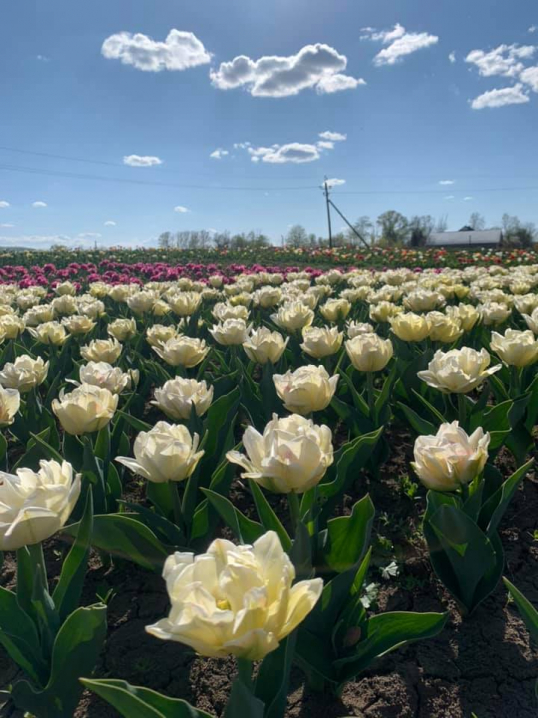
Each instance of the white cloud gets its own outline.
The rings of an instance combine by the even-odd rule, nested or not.
[[[107,227],[114,227],[118,224],[114,221],[110,220],[104,222],[104,226]]]
[[[234,143],[233,147],[235,148],[233,149],[246,149],[251,146],[251,143],[249,142],[243,142],[241,143]]]
[[[229,151],[227,150],[221,149],[219,148],[210,154],[211,158],[219,160],[229,155]]]
[[[297,143],[290,143],[282,146],[276,145],[269,147],[248,148],[249,153],[253,162],[262,162],[275,164],[294,163],[298,164],[311,162],[320,159],[320,151],[317,145]]]
[[[136,167],[146,167],[157,166],[163,164],[163,161],[159,157],[153,156],[141,156],[134,154],[128,156],[124,156],[123,161],[124,164],[129,166]]]
[[[464,201],[472,201],[474,198],[471,196],[466,196],[462,199],[464,199]]]
[[[332,94],[341,91],[351,89],[355,89],[359,86],[367,84],[363,78],[355,78],[342,74],[326,75],[320,79],[316,86],[316,92],[319,94]]]
[[[529,102],[529,96],[524,92],[522,83],[519,83],[514,86],[500,89],[495,89],[484,93],[473,99],[471,103],[472,109],[477,110],[488,108],[496,108],[514,104],[521,104]]]
[[[141,33],[132,34],[128,32],[121,32],[110,36],[103,43],[101,50],[102,55],[107,59],[116,59],[139,70],[150,72],[159,72],[163,70],[179,71],[209,63],[211,59],[211,55],[205,48],[202,42],[192,33],[171,29],[165,41],[156,41]]]
[[[318,136],[324,140],[326,140],[334,142],[339,141],[343,141],[347,140],[347,134],[344,134],[336,132],[329,131],[325,131],[318,134]]]
[[[331,150],[334,149],[334,142],[330,141],[323,140],[317,142],[317,147],[321,149]]]
[[[50,58],[46,56],[39,54],[36,57],[37,60],[41,62],[47,63],[50,62]]]
[[[0,200],[0,208],[8,208],[10,207],[10,203],[4,200]]]
[[[536,50],[536,47],[527,45],[523,46],[515,44],[510,45],[502,44],[490,51],[486,51],[477,49],[470,52],[465,59],[466,62],[477,67],[479,74],[484,77],[501,76],[516,78],[525,67],[522,61],[532,58]]]
[[[48,206],[47,203],[46,203],[42,201],[36,201],[32,203],[32,207],[35,208],[45,208]]]
[[[439,185],[444,185],[446,186],[455,184],[455,181],[453,180],[440,180],[439,183]]]
[[[528,32],[532,34],[538,31],[538,26],[536,25],[532,25],[528,28]]]
[[[243,87],[253,96],[264,97],[285,97],[297,95],[304,89],[315,88],[319,94],[330,93],[355,88],[364,81],[342,74],[347,65],[347,57],[339,53],[333,48],[325,44],[317,44],[304,46],[296,55],[286,56],[264,56],[255,61],[246,55],[237,56],[231,61],[221,63],[218,69],[211,70],[210,75],[213,85],[222,91]]]
[[[449,195],[444,197],[445,200],[454,200],[455,198],[455,196],[453,195]]]
[[[365,35],[361,36],[361,39],[381,42],[388,46],[383,49],[375,56],[373,61],[376,66],[393,65],[401,61],[404,57],[417,51],[431,46],[438,43],[439,37],[425,32],[419,33],[407,32],[403,26],[398,23],[392,29],[376,32],[369,28]]]
[[[538,66],[531,66],[522,71],[520,75],[520,80],[526,84],[528,84],[534,92],[538,92]]]
[[[102,237],[102,234],[94,232],[86,232],[82,233],[78,233],[77,238],[86,239],[98,239]]]
[[[69,241],[71,241],[71,238],[64,235],[34,235],[10,236],[0,235],[0,247],[8,247],[41,248],[48,248],[55,244],[64,244]]]
[[[182,214],[190,212],[191,211],[187,208],[183,206],[178,206],[174,207],[174,212]]]
[[[329,188],[332,188],[346,184],[346,180],[342,179],[334,178],[330,178],[332,179],[328,179],[323,183],[325,184],[326,183]]]
[[[456,63],[456,54],[453,50],[448,56],[449,60],[452,64]]]
[[[14,228],[15,226],[14,224],[8,223],[2,223],[4,224],[0,224],[0,228]]]

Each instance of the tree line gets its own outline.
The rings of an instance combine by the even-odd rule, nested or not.
[[[369,246],[409,246],[418,247],[426,245],[433,232],[446,232],[448,225],[446,216],[436,220],[430,215],[416,215],[408,218],[393,209],[380,214],[375,220],[366,215],[359,217],[353,225],[355,231],[350,229],[333,234],[333,246],[361,245],[361,237]],[[204,230],[186,230],[177,232],[163,232],[157,240],[160,248],[196,249],[211,248],[238,250],[249,248],[254,249],[272,245],[269,237],[259,230],[234,234]],[[487,227],[486,220],[481,214],[475,212],[470,215],[468,222],[460,231],[477,231],[487,229],[503,230],[503,245],[524,248],[532,246],[538,238],[537,230],[533,223],[524,223],[516,216],[503,214],[500,225]],[[289,228],[287,234],[282,236],[282,244],[293,248],[308,247],[328,247],[328,239],[306,231],[302,225],[296,224]]]

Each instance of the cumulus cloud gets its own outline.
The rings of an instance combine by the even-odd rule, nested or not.
[[[394,27],[388,30],[376,31],[368,27],[360,39],[380,42],[388,46],[384,48],[375,56],[373,61],[376,66],[393,65],[401,61],[404,57],[417,51],[431,46],[437,44],[439,37],[425,32],[420,33],[408,32],[401,24],[397,23]]]
[[[484,93],[472,100],[471,105],[472,109],[477,110],[488,108],[496,108],[516,104],[523,104],[529,102],[529,96],[524,92],[522,83],[519,83],[514,86],[500,89],[495,89]]]
[[[2,223],[1,225],[0,223],[0,228],[11,228],[15,227],[15,225],[10,223]]]
[[[213,85],[222,91],[243,87],[253,96],[262,97],[283,97],[294,96],[306,89],[314,89],[321,94],[331,93],[355,88],[365,81],[342,74],[347,66],[347,57],[326,44],[317,43],[303,47],[297,54],[289,56],[264,56],[256,60],[244,55],[238,56],[228,62],[222,62],[218,68],[211,70],[210,75]]]
[[[448,56],[449,61],[453,64],[456,62],[456,54],[453,50]]]
[[[347,138],[347,134],[344,134],[336,132],[329,131],[325,131],[318,134],[321,139],[330,141],[334,142],[341,141],[345,141]]]
[[[500,76],[515,78],[524,70],[525,66],[523,61],[532,58],[536,51],[536,47],[529,45],[522,46],[517,44],[508,45],[502,44],[497,47],[488,51],[477,49],[471,51],[465,58],[465,62],[473,65],[478,69],[478,73],[483,77]]]
[[[49,205],[43,201],[36,201],[32,203],[32,207],[35,208],[45,208]]]
[[[323,141],[318,141],[317,144],[318,148],[323,149],[329,150],[334,149],[335,144],[331,141],[321,140]]]
[[[538,66],[531,66],[522,71],[520,75],[520,80],[525,83],[529,85],[533,91],[538,93]]]
[[[214,159],[220,160],[229,155],[229,151],[227,150],[221,149],[219,148],[210,154],[210,157]]]
[[[141,156],[134,154],[128,156],[124,156],[123,161],[124,164],[129,166],[136,167],[146,167],[157,166],[163,164],[163,161],[159,157],[153,156]]]
[[[0,208],[8,208],[10,207],[10,203],[4,200],[0,200]]]
[[[327,184],[328,188],[332,188],[346,184],[346,180],[342,179],[334,178],[330,178],[325,181],[324,184]]]
[[[244,142],[240,143],[234,143],[233,147],[235,148],[233,149],[247,149],[252,144],[249,142]]]
[[[182,214],[190,212],[191,211],[187,208],[183,206],[178,206],[174,207],[174,212]]]
[[[320,159],[320,148],[312,144],[291,143],[280,146],[276,144],[269,148],[265,147],[253,147],[247,148],[253,162],[257,162],[261,161],[267,163],[275,164],[294,163],[298,164],[311,162]]]
[[[536,25],[532,25],[528,28],[528,32],[532,34],[538,31],[538,26]]]
[[[104,222],[104,226],[107,227],[114,227],[118,224],[114,221],[110,220]]]
[[[466,196],[462,199],[464,199],[464,201],[470,201],[474,199],[472,196]]]
[[[455,184],[455,181],[453,180],[440,180],[439,183],[439,185],[444,185],[446,186]]]
[[[120,32],[112,35],[104,41],[101,50],[102,55],[107,59],[120,60],[123,64],[132,66],[139,70],[149,72],[159,72],[164,70],[179,71],[209,63],[211,59],[211,55],[206,49],[201,41],[192,33],[171,29],[165,41],[156,41],[146,35],[139,33]]]

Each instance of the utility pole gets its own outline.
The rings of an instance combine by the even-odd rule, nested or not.
[[[327,180],[327,177],[325,177],[324,184],[324,192],[326,203],[327,216],[328,226],[329,248],[332,248],[332,230],[331,226],[330,205],[329,192]]]

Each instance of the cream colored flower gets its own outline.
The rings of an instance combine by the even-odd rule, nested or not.
[[[118,396],[113,394],[107,389],[87,384],[83,384],[67,394],[62,390],[58,399],[52,400],[52,409],[58,418],[63,428],[68,434],[75,435],[96,432],[108,424],[113,417],[118,404]]]
[[[140,316],[152,310],[155,302],[158,298],[154,292],[146,291],[142,290],[127,298],[127,304],[133,313]]]
[[[341,299],[329,299],[320,307],[319,311],[326,320],[332,322],[337,322],[345,319],[351,309],[351,305],[349,301],[339,298]]]
[[[180,292],[167,296],[167,302],[173,311],[179,316],[183,317],[190,316],[198,310],[202,301],[201,293],[186,291],[188,292]]]
[[[69,281],[65,281],[57,285],[54,290],[58,296],[70,295],[72,296],[76,295],[77,291],[75,285]]]
[[[248,320],[249,314],[249,310],[243,305],[234,306],[225,302],[217,302],[213,308],[212,313],[215,319],[219,322],[223,322],[228,319],[240,319],[245,321]]]
[[[120,357],[122,350],[122,345],[115,339],[95,339],[85,346],[81,347],[80,352],[82,357],[87,361],[92,361],[97,362],[102,361],[111,364],[115,363]]]
[[[28,327],[29,333],[39,342],[43,344],[57,346],[62,346],[67,339],[67,334],[65,328],[58,321],[50,321],[39,325],[35,328]]]
[[[279,361],[288,343],[289,338],[284,339],[282,335],[277,331],[272,332],[266,327],[260,327],[252,332],[242,346],[250,360],[260,364],[266,364],[268,361],[274,364]]]
[[[183,366],[187,368],[191,368],[201,363],[208,353],[210,348],[206,346],[206,341],[181,335],[168,340],[159,346],[154,346],[153,349],[165,362],[171,366]]]
[[[25,330],[25,324],[24,320],[17,316],[8,314],[0,317],[0,331],[6,339],[15,339]]]
[[[66,316],[76,314],[78,310],[78,306],[75,297],[67,294],[56,297],[56,298],[52,300],[51,305],[55,316],[65,315]]]
[[[467,393],[478,387],[491,375],[501,369],[501,364],[489,368],[491,357],[485,348],[480,351],[467,347],[460,349],[455,349],[445,352],[438,350],[429,364],[427,370],[418,372],[417,376],[431,386],[438,389],[444,393]]]
[[[21,393],[25,393],[42,384],[45,380],[47,376],[49,367],[49,362],[44,362],[41,356],[35,359],[27,355],[23,355],[16,358],[14,363],[6,363],[0,373],[0,384],[5,388],[16,389]]]
[[[408,312],[390,318],[391,330],[398,338],[404,341],[413,342],[421,341],[428,337],[431,329],[431,324],[426,316]]]
[[[473,328],[481,319],[479,311],[473,305],[467,304],[457,304],[459,305],[445,307],[445,314],[451,318],[459,321],[464,331],[467,332],[471,331]]]
[[[188,379],[177,377],[168,381],[160,388],[154,389],[155,400],[151,402],[164,412],[168,418],[175,420],[188,420],[191,415],[192,408],[194,405],[197,416],[202,416],[208,409],[212,403],[214,391],[213,386],[207,387],[206,381],[199,382],[194,379]]]
[[[277,312],[271,315],[271,319],[277,326],[290,332],[296,332],[304,327],[312,324],[314,317],[314,312],[301,301],[291,301],[280,306]]]
[[[96,325],[96,323],[86,316],[82,315],[73,315],[63,319],[62,324],[70,334],[77,335],[84,335],[91,331]]]
[[[270,491],[277,493],[303,493],[318,484],[333,461],[332,433],[326,425],[319,426],[303,417],[296,414],[279,419],[275,413],[272,420],[266,426],[262,435],[252,427],[248,427],[243,436],[243,443],[247,456],[235,451],[230,451],[227,455],[228,460],[241,466],[246,471],[241,476],[255,481]]]
[[[129,319],[124,319],[120,318],[109,323],[107,327],[107,333],[115,339],[121,342],[125,341],[133,337],[137,334],[137,327],[135,318]]]
[[[335,392],[339,377],[335,375],[331,378],[323,366],[308,365],[300,367],[292,373],[291,369],[283,375],[274,374],[273,379],[278,396],[284,403],[285,408],[290,412],[304,415],[325,409],[330,403]]]
[[[169,304],[165,301],[161,299],[157,299],[154,303],[151,311],[152,311],[153,316],[158,317],[163,317],[167,315],[171,310]]]
[[[306,354],[317,359],[332,355],[338,352],[342,346],[343,336],[343,332],[339,332],[337,327],[323,327],[319,328],[310,326],[304,328],[302,332],[303,342],[300,346]]]
[[[345,342],[345,348],[349,358],[355,369],[364,372],[374,372],[383,370],[393,356],[393,345],[389,338],[385,340],[374,333],[356,335],[358,336]]]
[[[80,314],[94,320],[102,316],[105,312],[105,306],[103,302],[99,300],[95,300],[89,301],[80,302],[79,306],[79,310]]]
[[[244,319],[227,319],[220,323],[215,325],[208,331],[219,344],[226,346],[234,346],[242,344],[248,340],[248,333],[251,327],[247,325]]]
[[[426,316],[431,326],[429,337],[432,341],[438,341],[443,343],[450,344],[463,336],[464,331],[459,319],[455,319],[441,312],[433,311],[428,312]]]
[[[81,474],[74,474],[72,465],[66,462],[46,461],[42,460],[37,473],[27,468],[18,469],[15,475],[0,471],[0,551],[14,551],[24,546],[37,544],[53,535],[65,525],[79,497],[81,486]]]
[[[150,431],[139,433],[134,443],[133,451],[135,459],[127,457],[117,457],[116,461],[124,465],[135,473],[154,483],[164,483],[170,481],[182,481],[191,476],[205,451],[197,451],[200,437],[195,433],[193,437],[185,426],[169,424],[160,420]]]
[[[418,289],[411,292],[404,299],[404,303],[405,307],[413,312],[425,312],[433,310],[445,304],[445,299],[441,293],[435,291],[431,291],[423,289]]]
[[[538,341],[531,330],[521,331],[510,329],[506,329],[504,336],[496,332],[492,332],[490,345],[492,350],[509,366],[522,367],[528,366],[538,361]]]
[[[321,579],[304,580],[292,585],[295,578],[295,568],[283,550],[276,533],[271,531],[260,537],[253,546],[243,545],[237,546],[224,539],[215,539],[206,553],[196,556],[192,553],[175,553],[166,560],[163,572],[172,607],[169,616],[146,628],[149,633],[161,639],[177,641],[189,646],[200,655],[218,658],[230,655],[249,660],[259,660],[278,647],[279,643],[297,627],[311,611],[321,595],[323,584]]]
[[[372,325],[368,323],[361,323],[359,322],[351,321],[347,323],[347,335],[350,340],[361,334],[370,333],[374,333],[374,329]]]
[[[255,303],[264,308],[269,308],[277,305],[282,300],[282,291],[279,287],[264,286],[255,292],[254,299]]]
[[[481,316],[484,326],[499,325],[506,321],[512,315],[512,308],[503,303],[495,302],[491,302],[479,306],[478,309]]]
[[[4,427],[13,423],[15,415],[19,410],[20,406],[20,395],[18,390],[14,389],[6,389],[0,384],[0,427]]]
[[[84,384],[88,384],[107,389],[114,394],[119,394],[124,391],[131,389],[132,385],[138,384],[139,374],[139,370],[131,370],[128,372],[124,372],[118,367],[114,367],[106,362],[90,362],[80,367],[79,372],[80,381]]]
[[[177,327],[172,325],[155,324],[146,330],[146,340],[152,347],[159,346],[170,339],[177,338],[179,335]]]
[[[403,312],[403,307],[387,301],[382,301],[377,304],[370,306],[369,312],[369,316],[372,321],[381,323],[388,322],[393,317],[397,316]]]
[[[462,485],[471,483],[474,478],[480,475],[483,470],[488,458],[488,448],[490,441],[490,435],[481,428],[477,428],[470,436],[459,426],[458,421],[450,423],[445,423],[440,426],[436,435],[419,436],[415,441],[414,450],[414,457],[415,461],[411,464],[423,484],[429,489],[437,491],[454,491]]]
[[[54,311],[51,305],[45,304],[47,305],[39,305],[31,308],[26,311],[23,318],[27,327],[35,327],[43,323],[49,322],[54,319]]]
[[[538,308],[533,310],[531,315],[523,314],[523,317],[529,329],[533,331],[538,336]]]

